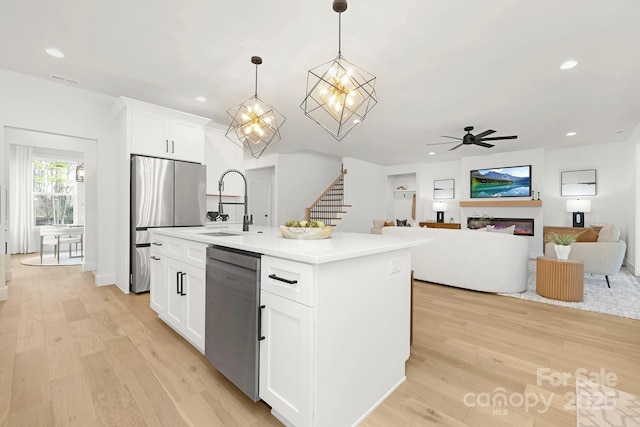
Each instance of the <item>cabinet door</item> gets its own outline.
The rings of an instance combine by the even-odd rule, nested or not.
[[[205,335],[205,314],[206,300],[205,296],[206,286],[205,282],[206,278],[206,274],[205,269],[198,268],[191,266],[185,266],[185,270],[186,274],[183,278],[183,293],[187,295],[181,296],[186,300],[186,311],[183,325],[184,327],[184,334],[199,351],[204,353]]]
[[[262,315],[261,328],[263,339],[260,343],[260,363],[259,396],[292,425],[307,426],[312,424],[313,348],[313,309],[262,290],[261,295]]]
[[[135,154],[139,154],[160,157],[169,157],[171,146],[169,124],[166,116],[157,113],[136,109],[132,109],[131,136],[131,152]]]
[[[184,329],[184,321],[185,317],[187,300],[182,294],[184,291],[184,278],[183,274],[186,274],[187,265],[171,258],[166,258],[167,267],[165,270],[168,290],[167,313],[166,319],[168,323],[180,332]]]
[[[166,258],[161,253],[151,251],[150,268],[150,307],[159,314],[163,316],[167,315],[168,289],[168,276],[166,271],[167,267]]]
[[[191,122],[179,120],[171,120],[170,154],[171,158],[202,163],[204,162],[204,130],[202,125]]]

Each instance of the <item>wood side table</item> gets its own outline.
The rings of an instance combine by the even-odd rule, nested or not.
[[[582,260],[561,260],[554,258],[541,256],[537,258],[536,287],[536,293],[547,298],[572,302],[583,301],[584,275],[584,265]]]
[[[422,227],[435,228],[456,229],[461,229],[461,224],[459,223],[448,223],[426,222],[419,222],[419,226]]]

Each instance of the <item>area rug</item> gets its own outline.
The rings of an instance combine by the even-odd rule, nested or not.
[[[49,267],[58,266],[62,266],[79,265],[84,263],[84,257],[76,257],[74,252],[71,253],[75,257],[69,258],[69,252],[61,252],[60,257],[60,262],[54,257],[53,253],[48,253],[43,255],[42,264],[41,262],[39,253],[35,256],[29,257],[21,260],[21,264],[31,266],[44,266]]]
[[[528,284],[527,291],[520,293],[500,293],[499,295],[546,303],[560,306],[607,314],[634,319],[640,319],[640,284],[635,276],[623,267],[619,273],[609,277],[611,288],[608,288],[604,275],[584,274],[584,294],[582,302],[568,302],[555,300],[543,297],[536,293],[536,260],[529,260]]]

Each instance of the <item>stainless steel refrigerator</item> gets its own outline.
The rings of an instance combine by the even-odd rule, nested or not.
[[[202,164],[139,156],[131,156],[131,206],[130,291],[136,293],[149,291],[150,287],[149,267],[150,245],[150,228],[159,227],[188,226],[201,226],[205,224],[206,204],[206,167]]]

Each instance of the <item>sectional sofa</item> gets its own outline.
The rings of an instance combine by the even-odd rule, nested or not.
[[[382,227],[381,235],[416,236],[431,238],[434,242],[412,248],[412,267],[415,279],[484,292],[507,293],[525,291],[527,286],[529,249],[527,238],[503,233],[469,230],[458,230],[412,227]]]

